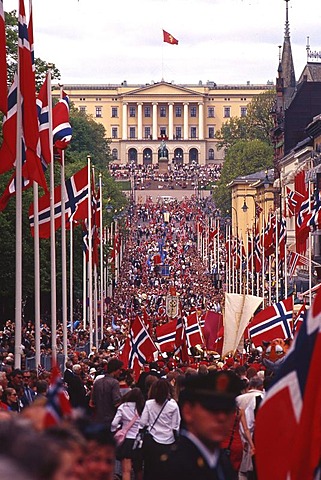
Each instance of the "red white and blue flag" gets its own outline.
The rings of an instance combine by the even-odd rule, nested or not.
[[[66,149],[71,141],[72,135],[72,129],[69,120],[69,99],[68,95],[64,92],[62,92],[62,97],[59,101],[55,106],[53,110],[53,140],[55,153],[59,161],[61,160],[61,151]]]
[[[22,116],[22,131],[25,147],[25,160],[22,166],[22,170],[23,176],[31,181],[35,181],[47,191],[47,186],[43,170],[38,152],[39,132],[36,99],[35,76],[33,68],[31,39],[30,26],[28,31],[25,12],[24,0],[19,0],[18,31],[19,63],[19,86],[23,103]]]
[[[0,78],[0,109],[5,115],[7,112],[7,72],[6,51],[6,41],[5,22],[4,9],[3,4],[3,0],[0,0],[0,73],[1,71]]]
[[[286,200],[288,216],[291,217],[296,214],[301,204],[304,199],[304,197],[301,193],[294,191],[290,190],[287,186],[286,188]]]
[[[17,98],[18,78],[16,73],[14,76],[13,82],[9,90],[7,97],[7,112],[3,119],[3,139],[2,144],[0,150],[0,174],[4,173],[10,170],[14,167],[16,159],[17,127]]]
[[[37,105],[37,108],[39,127],[40,145],[41,159],[44,170],[45,170],[51,161],[50,136],[49,133],[49,117],[50,113],[49,108],[49,100],[52,101],[48,97],[48,77],[51,73],[48,73],[45,81],[42,86],[40,90],[36,101]]]
[[[88,215],[88,195],[89,191],[88,178],[88,168],[84,167],[65,182],[65,192],[64,197],[66,200],[65,204],[66,218],[66,227],[70,220],[76,221],[85,219]],[[39,198],[39,238],[50,238],[50,195],[48,193]],[[60,185],[54,188],[54,204],[55,230],[61,227],[61,187]],[[29,209],[29,219],[32,235],[34,235],[34,204],[32,203]]]
[[[306,321],[307,313],[306,304],[304,303],[301,307],[295,318],[293,320],[293,335],[297,334],[299,331],[301,327],[303,322]]]
[[[59,423],[66,417],[70,416],[72,410],[68,395],[64,387],[63,382],[59,368],[56,366],[52,368],[50,383],[47,395],[47,401],[45,407],[45,413],[44,426],[48,428]]]
[[[279,368],[274,382],[268,390],[256,416],[255,437],[256,463],[258,478],[262,480],[311,480],[320,478],[321,452],[321,385],[320,381],[321,349],[321,291],[319,290],[312,306],[309,310],[306,321],[304,321],[287,354],[283,363]]]
[[[292,296],[285,299],[266,308],[255,315],[248,329],[250,337],[256,345],[261,345],[263,341],[270,341],[276,338],[281,338],[283,339],[292,338],[293,297]]]
[[[137,378],[143,365],[154,360],[154,353],[158,351],[145,326],[139,317],[137,315],[131,326],[129,336],[126,340],[124,347],[120,356],[120,360],[125,364],[126,368],[133,369]]]
[[[159,346],[161,352],[174,352],[175,348],[176,326],[177,322],[173,320],[166,323],[162,325],[156,327],[156,333],[157,343]]]
[[[185,317],[184,321],[185,325],[185,331],[187,342],[188,347],[193,347],[197,345],[202,345],[204,344],[204,340],[200,325],[198,320],[198,316],[196,311],[195,311]]]

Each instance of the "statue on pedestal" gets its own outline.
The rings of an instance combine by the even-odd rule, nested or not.
[[[167,152],[166,144],[164,140],[162,140],[160,145],[159,152],[159,157],[162,158],[167,158],[168,150]]]

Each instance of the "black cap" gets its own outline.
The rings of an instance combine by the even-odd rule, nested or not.
[[[184,387],[180,395],[180,403],[190,402],[194,403],[195,402],[199,403],[205,408],[212,411],[232,411],[235,407],[235,397],[241,393],[241,387],[242,387],[240,378],[232,371],[221,371],[217,372],[211,372],[206,375],[195,375],[185,378]]]

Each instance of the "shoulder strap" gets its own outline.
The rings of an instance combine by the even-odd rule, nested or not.
[[[152,425],[150,429],[151,431],[158,420],[164,408],[168,401],[169,400],[166,400],[163,405],[160,411]]]
[[[127,426],[124,430],[125,436],[126,436],[128,432],[134,424],[139,417],[138,413],[137,415],[136,413],[133,418],[130,421]]]

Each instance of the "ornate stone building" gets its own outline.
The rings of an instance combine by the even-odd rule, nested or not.
[[[215,134],[230,117],[241,117],[246,115],[248,103],[257,95],[267,90],[275,88],[274,85],[253,85],[249,83],[245,85],[216,85],[213,81],[196,85],[178,85],[163,81],[142,85],[130,85],[125,81],[118,85],[64,85],[64,89],[76,107],[90,115],[98,122],[103,124],[110,139],[113,160],[118,163],[134,163],[147,165],[156,164],[158,160],[160,140],[165,140],[169,163],[197,163],[201,165],[222,163],[224,152],[218,149]]]

